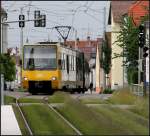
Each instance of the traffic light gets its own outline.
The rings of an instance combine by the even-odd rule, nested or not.
[[[148,55],[147,51],[148,51],[149,48],[145,46],[143,49],[143,56],[145,59]]]
[[[34,20],[35,18],[34,25],[36,27],[40,27],[40,21],[42,21],[37,19],[40,19],[40,12],[41,11],[37,10],[35,11],[34,12]]]
[[[40,26],[43,27],[47,26],[46,25],[46,15],[41,15],[40,18],[41,18],[40,22]]]
[[[19,27],[24,27],[25,25],[25,15],[19,15]]]
[[[138,42],[139,47],[142,47],[140,48],[144,47],[145,41],[145,37],[144,26],[140,25],[139,28],[139,40],[138,38],[139,44]]]

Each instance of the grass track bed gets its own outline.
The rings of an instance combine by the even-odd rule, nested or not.
[[[28,106],[23,106],[21,107],[26,117],[34,135],[74,135],[76,134],[72,128],[71,128],[60,118],[49,108],[45,105],[32,105]]]
[[[4,104],[7,105],[13,103],[17,102],[16,101],[16,98],[9,96],[4,95]]]
[[[134,134],[132,133],[128,133],[122,126],[118,125],[114,122],[112,121],[104,115],[92,110],[93,109],[89,108],[81,103],[77,101],[72,100],[68,100],[67,104],[66,102],[64,106],[65,107],[60,107],[56,109],[63,115],[75,126],[84,134],[87,135],[113,135],[130,134]]]
[[[21,131],[22,135],[29,135],[29,133],[25,125],[24,121],[18,108],[16,105],[14,105],[12,106],[17,120]]]
[[[103,100],[99,98],[81,98],[80,101],[85,104],[107,104],[109,103],[105,100]]]
[[[83,104],[77,101],[69,99],[64,105],[64,107],[60,107],[56,109],[63,115],[83,133],[83,134],[88,135],[148,135],[148,120],[140,116],[129,111],[116,108],[112,108],[107,105],[108,107],[106,108],[102,106],[98,108],[89,108]]]
[[[59,91],[57,92],[56,92],[51,96],[48,97],[48,103],[63,103],[67,100],[65,99],[69,99],[67,98],[71,96],[67,93],[65,92],[61,92]]]
[[[101,114],[102,114],[106,117],[111,121],[115,123],[119,126],[122,126],[126,131],[127,132],[130,134],[139,135],[148,135],[149,131],[148,119],[143,118],[143,117],[133,113],[127,110],[116,108],[108,107],[104,107],[104,106],[102,107],[95,107],[91,109],[93,109]]]
[[[17,101],[20,103],[43,103],[45,101],[41,99],[29,98],[21,98]]]

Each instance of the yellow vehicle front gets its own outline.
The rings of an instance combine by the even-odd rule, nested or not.
[[[60,72],[57,67],[57,46],[55,45],[25,45],[23,49],[23,58],[22,77],[22,84],[23,88],[25,88],[29,90],[29,92],[33,93],[42,92],[53,92],[53,90],[58,89],[59,89],[60,85],[60,79],[61,77]]]

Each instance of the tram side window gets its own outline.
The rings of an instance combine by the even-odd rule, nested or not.
[[[78,57],[76,57],[76,71],[78,74],[78,68],[79,70],[78,66],[79,68]]]
[[[71,56],[71,70],[73,70],[73,65],[72,58],[72,54]]]
[[[74,72],[74,56],[72,56],[72,69]]]
[[[61,71],[62,68],[61,59],[61,52],[60,54],[60,58],[58,60],[58,67]]]
[[[61,53],[61,70],[63,70],[63,53]]]
[[[63,67],[65,71],[66,68],[66,54],[63,54]]]
[[[73,64],[72,57],[74,56],[71,56],[71,70],[73,70]]]
[[[65,54],[63,52],[63,70],[65,70]]]
[[[72,70],[71,57],[71,55],[69,55],[69,66],[70,72]]]
[[[66,65],[67,73],[69,73],[69,57],[70,56],[66,55]]]
[[[74,56],[73,60],[74,58],[74,69],[76,72],[76,57]]]

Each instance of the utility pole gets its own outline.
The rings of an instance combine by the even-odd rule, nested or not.
[[[21,63],[22,61],[22,54],[23,40],[23,27],[20,27],[20,52],[19,50],[20,54],[19,52]],[[22,82],[22,62],[20,65],[20,85]],[[20,15],[24,14],[23,13],[23,8],[20,8]]]
[[[2,72],[1,64],[0,66],[0,84],[1,98],[1,105],[4,105],[4,76],[1,72]],[[3,26],[4,24],[3,23],[6,19],[7,21],[7,13],[4,13],[3,17],[2,15],[1,18],[1,39],[0,52],[0,56],[3,52]],[[0,62],[0,63],[4,63],[2,62]]]
[[[106,7],[104,7],[104,15],[103,13],[104,17],[104,23],[103,21],[104,25],[103,23],[104,27],[103,38],[104,43],[105,42],[105,38],[106,26]],[[103,70],[103,89],[107,88],[106,87],[106,77],[104,69]],[[103,52],[103,56],[102,54],[103,58],[105,57]]]
[[[73,29],[75,30],[75,50],[77,50],[77,30]]]
[[[138,64],[139,62],[138,67],[138,85],[140,85],[141,81],[141,67],[140,69],[141,65],[141,48],[139,46],[139,59]],[[140,87],[138,87],[138,93],[140,91]]]
[[[124,56],[124,45],[123,48],[123,89],[124,87],[124,75],[125,77],[124,73],[125,71],[124,64],[125,59]]]

